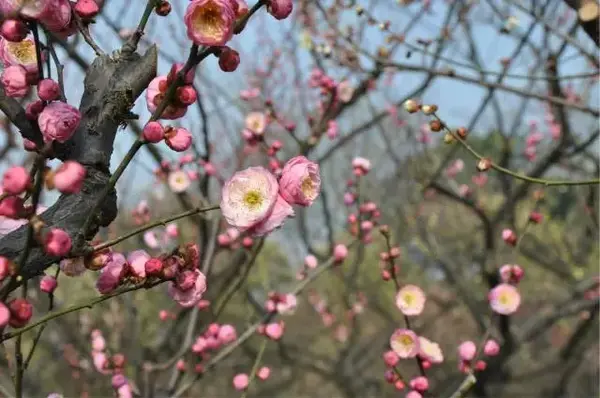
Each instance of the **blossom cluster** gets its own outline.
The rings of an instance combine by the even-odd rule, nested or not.
[[[181,246],[172,254],[153,257],[143,250],[135,250],[126,257],[120,253],[111,251],[107,249],[96,252],[84,259],[85,267],[92,270],[101,270],[95,286],[101,294],[107,294],[113,291],[118,287],[125,284],[158,281],[169,281],[168,293],[178,304],[184,307],[191,307],[199,303],[206,289],[206,276],[198,269],[200,252],[197,244],[186,244]]]
[[[106,341],[101,331],[95,328],[91,333],[91,354],[93,363],[96,370],[103,375],[112,375],[111,382],[113,388],[119,398],[129,398],[133,397],[132,388],[128,380],[124,375],[126,362],[125,356],[121,353],[116,353],[112,355],[108,355]]]
[[[6,17],[3,21],[0,29],[0,33],[3,38],[11,42],[21,42],[27,35],[29,30],[26,21],[37,21],[49,31],[64,39],[74,34],[77,30],[76,18],[73,13],[85,23],[89,22],[99,11],[99,7],[96,1],[92,0],[79,0],[75,3],[72,3],[68,0],[43,0],[33,1],[7,0],[0,3],[0,12]]]
[[[222,198],[220,206],[223,216],[231,226],[255,236],[262,236],[283,225],[285,219],[294,215],[293,205],[310,206],[318,196],[321,184],[319,166],[300,155],[289,160],[283,168],[279,180],[270,172],[262,167],[251,167],[236,173],[224,184],[222,191]]]

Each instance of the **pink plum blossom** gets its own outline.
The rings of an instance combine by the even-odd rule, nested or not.
[[[417,335],[412,331],[408,329],[397,329],[392,335],[390,339],[390,345],[393,351],[401,358],[411,358],[416,357],[420,350],[419,340]]]
[[[404,315],[410,316],[414,316],[418,315],[423,311],[426,300],[425,294],[418,286],[412,285],[406,285],[398,291],[396,298],[396,305]]]
[[[516,287],[510,284],[502,283],[493,288],[489,293],[488,297],[492,310],[497,313],[503,315],[510,315],[517,311],[521,302],[521,297]]]
[[[279,191],[281,196],[289,203],[304,206],[310,206],[319,195],[321,184],[320,173],[318,164],[312,162],[303,156],[298,156],[289,160],[283,167],[279,184]]]
[[[419,336],[419,348],[420,346],[419,356],[424,359],[432,363],[442,363],[444,359],[442,350],[440,346],[436,343],[431,341],[425,337]]]
[[[187,30],[188,38],[198,45],[209,46],[223,46],[232,38],[233,32],[233,27],[236,17],[232,4],[230,0],[192,0],[188,6],[185,13],[184,20]]]
[[[191,182],[186,172],[182,170],[178,170],[173,172],[169,174],[168,179],[168,183],[169,187],[174,193],[178,193],[185,192],[190,186]]]
[[[263,221],[270,215],[278,199],[278,184],[276,179],[269,171],[262,167],[251,167],[235,173],[225,184],[222,190],[222,198],[220,206],[223,216],[231,226],[244,230],[254,226]]]
[[[29,91],[30,86],[27,81],[27,71],[22,65],[10,65],[3,70],[0,79],[7,96],[17,98],[25,97]]]
[[[184,307],[191,307],[197,304],[202,297],[207,288],[205,275],[197,269],[193,271],[196,275],[196,280],[193,286],[189,289],[183,290],[175,282],[170,282],[168,290],[170,297],[180,305]]]
[[[45,142],[56,141],[63,143],[70,139],[75,132],[81,120],[81,114],[77,109],[70,105],[59,101],[48,104],[40,114],[38,118],[38,124],[43,136]]]

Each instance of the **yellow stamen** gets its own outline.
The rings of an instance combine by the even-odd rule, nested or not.
[[[310,177],[306,177],[302,182],[301,187],[302,193],[303,193],[305,197],[311,197],[314,193],[314,185],[312,180]]]
[[[263,198],[261,194],[256,190],[252,190],[245,193],[243,200],[246,206],[250,208],[251,209],[255,209],[261,205],[263,201]]]
[[[222,28],[221,30],[222,21],[218,7],[212,2],[203,7],[196,9],[192,17],[194,29],[202,33],[202,35],[210,37],[214,39],[219,39],[222,34]]]
[[[33,41],[29,40],[24,40],[20,42],[7,42],[6,44],[10,53],[17,58],[20,63],[25,64],[30,64],[36,62],[37,59],[35,49],[35,45]]]

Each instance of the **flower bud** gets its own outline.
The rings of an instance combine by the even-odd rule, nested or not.
[[[186,86],[179,87],[176,92],[176,96],[178,101],[182,104],[188,106],[194,103],[197,99],[197,93],[193,86],[189,85],[184,85]]]
[[[409,99],[404,102],[404,107],[407,112],[411,113],[415,113],[419,111],[420,110],[420,106],[417,102],[417,101],[410,99]]]
[[[492,162],[491,161],[489,158],[483,158],[479,160],[477,164],[477,170],[481,172],[483,172],[489,170],[491,167]]]
[[[25,168],[18,166],[13,166],[8,169],[4,174],[2,181],[2,187],[3,191],[9,194],[18,195],[22,193],[29,187],[30,183],[30,178],[29,174]]]
[[[98,14],[100,10],[98,5],[95,0],[78,0],[73,8],[76,14],[83,19],[90,19],[94,17]]]
[[[189,149],[192,143],[192,135],[188,130],[184,128],[179,127],[177,128],[169,128],[165,133],[165,141],[168,146],[174,151],[181,152]]]
[[[44,101],[52,101],[58,98],[60,93],[60,88],[57,82],[51,79],[42,79],[38,84],[37,90],[39,98]]]
[[[46,253],[52,256],[63,257],[67,255],[71,249],[71,239],[68,233],[61,229],[57,228],[53,228],[47,232],[44,238],[44,249]]]
[[[161,259],[157,258],[152,258],[148,260],[147,260],[145,264],[145,271],[147,276],[160,276],[162,272],[163,267],[163,263]]]
[[[40,289],[42,292],[49,293],[53,293],[57,286],[57,281],[55,277],[47,275],[46,275],[41,279],[40,284]]]
[[[156,143],[161,141],[164,137],[164,130],[162,126],[159,122],[155,121],[151,121],[147,123],[142,132],[142,138],[147,141],[152,143]]]
[[[168,1],[161,0],[155,7],[155,11],[157,15],[165,17],[166,16],[170,13],[172,8],[171,5]]]
[[[219,56],[219,66],[223,72],[231,72],[235,71],[238,67],[240,62],[240,58],[239,53],[235,50],[229,47],[224,47]]]
[[[8,303],[8,307],[10,311],[10,320],[9,322],[10,326],[18,328],[25,326],[32,317],[33,310],[33,306],[29,303],[27,299],[23,298],[17,298]]]
[[[8,19],[3,22],[0,29],[0,33],[4,39],[10,42],[20,42],[24,40],[27,36],[29,31],[27,27],[24,22],[18,19]]]

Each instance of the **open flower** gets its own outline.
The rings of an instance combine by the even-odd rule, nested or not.
[[[520,305],[521,299],[520,295],[516,287],[509,284],[504,283],[496,286],[489,292],[488,297],[492,310],[497,313],[504,315],[509,315],[517,311]]]
[[[254,226],[267,218],[273,209],[277,200],[278,194],[278,184],[276,179],[269,171],[262,167],[251,167],[236,173],[225,183],[222,192],[222,198],[220,206],[223,215],[229,224],[240,229],[244,230]]]
[[[418,286],[412,285],[406,285],[397,292],[396,299],[396,304],[403,314],[407,316],[412,316],[419,315],[423,311],[426,298],[424,293]]]
[[[34,40],[31,38],[27,38],[19,42],[10,42],[0,37],[0,59],[5,67],[12,65],[20,65],[24,67],[28,73],[28,75],[36,75],[38,70],[36,53]]]
[[[437,343],[431,341],[425,337],[419,336],[419,346],[420,348],[419,352],[419,356],[428,361],[432,363],[442,363],[444,359],[442,351],[440,347]]]
[[[319,165],[302,156],[298,156],[289,160],[283,168],[280,181],[280,195],[288,202],[292,204],[297,204],[303,206],[310,206],[318,196],[320,192],[321,183]]]
[[[168,181],[169,186],[171,190],[175,193],[180,193],[186,191],[190,185],[190,180],[186,172],[182,170],[178,170],[169,174]]]
[[[390,345],[393,351],[401,358],[410,358],[414,357],[418,354],[420,350],[420,346],[418,337],[413,331],[406,329],[397,329],[392,335],[390,339]]]
[[[245,123],[245,127],[256,135],[262,135],[265,130],[267,122],[266,115],[261,112],[251,112],[246,116]]]
[[[193,0],[188,6],[184,18],[188,36],[196,45],[215,46],[223,46],[233,37],[233,29],[236,17],[231,1],[227,0]]]
[[[49,142],[55,140],[62,143],[70,139],[79,125],[81,120],[81,115],[78,109],[64,102],[57,101],[48,104],[40,114],[38,118],[38,124],[42,133],[45,142]]]
[[[205,275],[197,269],[192,271],[196,274],[196,281],[191,288],[183,289],[175,282],[170,282],[168,289],[169,296],[179,304],[184,307],[192,307],[199,302],[207,288]]]

